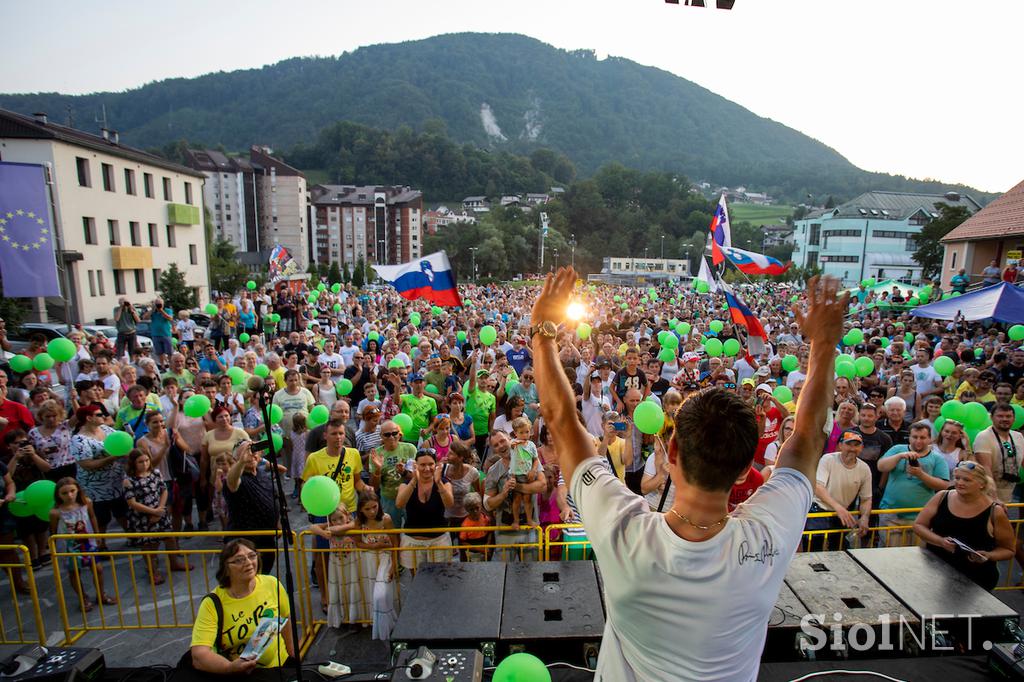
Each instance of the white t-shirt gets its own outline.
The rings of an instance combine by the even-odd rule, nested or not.
[[[590,399],[582,399],[582,413],[587,431],[592,435],[599,438],[603,435],[603,414],[611,409],[611,402],[608,397],[591,394]]]
[[[179,320],[176,325],[176,328],[180,335],[181,341],[195,341],[195,335],[196,323],[190,319],[186,320]]]
[[[812,493],[811,483],[800,472],[786,467],[779,470],[731,515],[723,530],[706,542],[690,542],[679,537],[670,529],[664,515],[649,511],[648,502],[625,488],[595,456],[582,463],[574,473],[571,490],[604,575],[607,615],[595,682],[651,682],[657,680],[679,680],[744,682],[756,680],[767,631],[767,625],[787,569],[799,543]]]
[[[661,503],[662,492],[656,488],[644,496],[651,510],[656,511]],[[646,460],[643,472],[644,476],[655,476],[657,473],[657,457],[652,455]],[[668,484],[668,493],[665,499],[665,503],[662,508],[662,512],[667,511],[669,507],[673,504],[675,492],[673,483],[669,479]]]
[[[348,366],[352,364],[354,354],[360,349],[356,346],[353,345],[349,346],[343,346],[337,350],[344,360],[344,366]]]
[[[330,354],[322,353],[318,356],[317,360],[319,364],[324,365],[331,369],[342,369],[346,366],[343,356],[337,353]]]
[[[911,367],[914,373],[916,384],[916,391],[920,394],[934,390],[941,381],[941,377],[931,365],[922,368],[916,364]]]

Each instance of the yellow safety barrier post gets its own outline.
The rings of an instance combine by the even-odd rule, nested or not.
[[[0,545],[0,557],[13,557],[9,559],[0,559],[0,570],[7,575],[11,596],[10,603],[12,608],[4,607],[0,609],[0,644],[20,644],[37,643],[45,646],[46,637],[29,549],[23,545]],[[28,606],[31,611],[30,615],[24,613],[25,606],[21,603],[16,585],[17,581],[15,575],[17,570],[23,570],[25,583],[28,588]],[[9,624],[6,619],[13,617],[16,629],[14,636],[8,634]],[[26,622],[26,616],[30,616],[30,622]]]
[[[120,533],[52,535],[49,539],[58,604],[65,635],[65,645],[72,644],[88,631],[105,630],[189,628],[194,624],[199,601],[217,586],[216,576],[220,547],[185,548],[180,541],[186,539],[207,538],[223,542],[235,538],[279,538],[281,531],[260,531],[173,533]],[[117,548],[100,549],[100,542],[109,543],[146,538],[160,542],[159,549],[142,549],[129,545]],[[275,547],[257,547],[262,558],[281,553]],[[161,546],[166,539],[178,539],[177,547],[171,549]],[[174,570],[172,558],[183,562],[182,570]],[[174,578],[175,574],[184,576],[184,584]],[[293,605],[293,614],[302,612]],[[293,563],[297,563],[297,555],[293,551]],[[153,580],[161,572],[163,580]],[[270,561],[261,562],[265,567]]]

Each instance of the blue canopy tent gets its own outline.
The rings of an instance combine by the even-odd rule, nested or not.
[[[1024,291],[1007,283],[1003,282],[959,296],[915,308],[911,311],[912,315],[921,317],[946,320],[953,320],[960,312],[969,321],[991,320],[1008,324],[1024,323]]]

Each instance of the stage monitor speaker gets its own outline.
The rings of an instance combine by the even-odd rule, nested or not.
[[[394,682],[408,682],[414,680],[423,680],[445,682],[481,682],[483,670],[483,657],[480,651],[469,649],[429,649],[425,657],[421,651],[418,649],[408,649],[401,652],[390,680]]]
[[[0,680],[15,682],[69,682],[73,679],[77,682],[91,682],[100,678],[105,670],[105,661],[101,650],[93,648],[70,648],[44,647],[37,645],[27,645],[17,651],[5,661],[0,670]]]
[[[1016,642],[1009,643],[996,643],[989,652],[988,659],[988,666],[993,675],[993,679],[1002,680],[1010,680],[1024,682],[1024,645]]]

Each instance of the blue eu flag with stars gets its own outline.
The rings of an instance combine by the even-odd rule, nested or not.
[[[61,295],[57,275],[52,225],[49,216],[45,172],[42,165],[0,162],[0,271],[4,297],[37,297]]]

